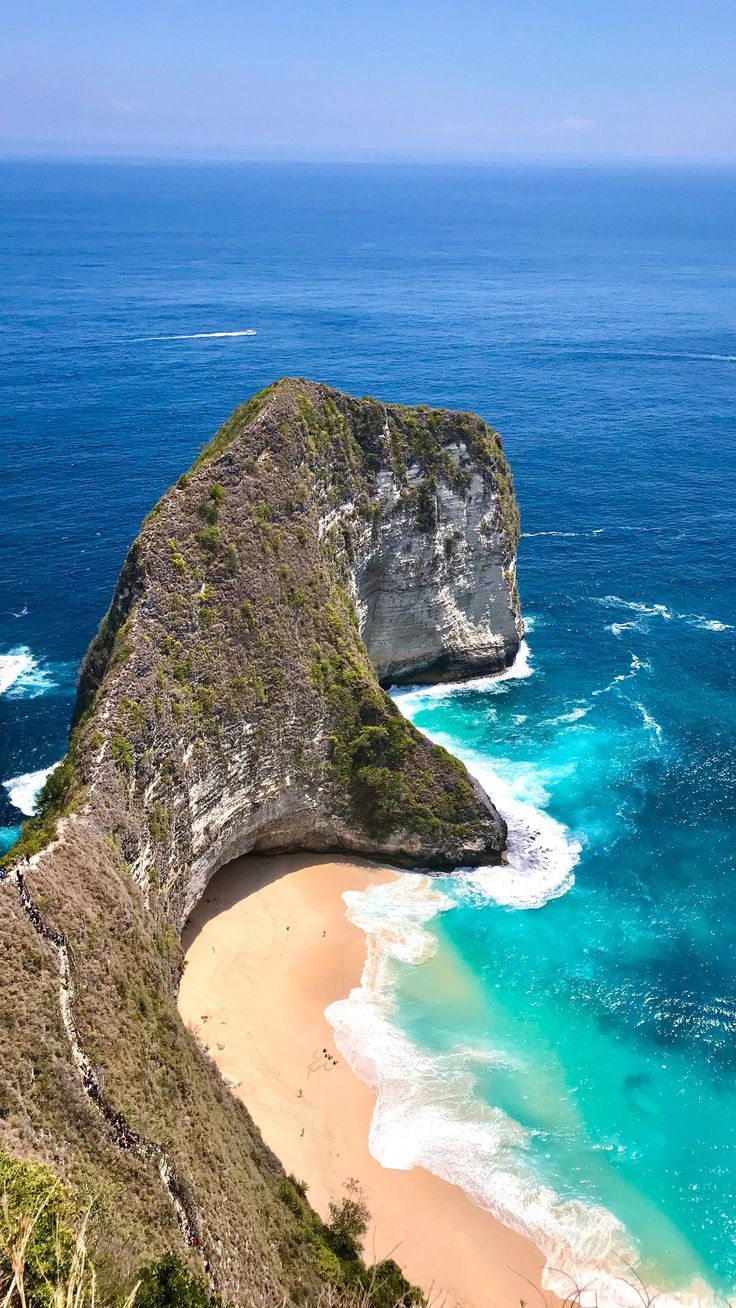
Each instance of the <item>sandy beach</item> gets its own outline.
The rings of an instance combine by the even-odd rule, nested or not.
[[[508,1230],[456,1188],[417,1167],[407,1172],[382,1168],[368,1152],[368,1133],[375,1098],[369,1088],[356,1078],[335,1047],[324,1009],[358,985],[365,959],[365,936],[347,918],[341,892],[392,879],[397,874],[359,861],[301,856],[241,859],[217,874],[183,932],[187,962],[179,997],[179,1012],[214,1059],[233,1092],[244,1100],[265,1139],[289,1171],[308,1182],[310,1202],[325,1217],[330,1197],[341,1197],[347,1178],[359,1180],[373,1217],[364,1252],[368,1260],[394,1255],[408,1277],[436,1301],[463,1304],[476,1308],[509,1308],[523,1299],[538,1300],[543,1258],[530,1242]]]

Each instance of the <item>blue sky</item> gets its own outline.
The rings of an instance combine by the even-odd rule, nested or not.
[[[736,161],[736,0],[485,0],[260,0],[70,0],[5,2],[0,47],[0,153],[92,153],[320,160],[569,160],[648,159]]]

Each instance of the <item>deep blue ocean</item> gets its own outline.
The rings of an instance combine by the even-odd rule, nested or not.
[[[387,400],[475,409],[502,431],[522,513],[519,583],[529,632],[518,674],[490,684],[401,694],[398,701],[421,727],[459,752],[487,783],[511,823],[511,869],[442,879],[432,892],[407,890],[382,910],[411,922],[417,948],[386,959],[382,1008],[402,1085],[383,1084],[372,1144],[388,1165],[422,1161],[537,1238],[552,1264],[580,1275],[606,1268],[599,1301],[616,1300],[628,1260],[656,1287],[736,1289],[736,722],[733,709],[736,630],[736,170],[221,166],[0,163],[1,481],[5,506],[0,591],[0,775],[0,818],[6,845],[32,802],[33,779],[63,755],[77,667],[109,600],[119,567],[145,513],[239,401],[281,374],[299,374]]]

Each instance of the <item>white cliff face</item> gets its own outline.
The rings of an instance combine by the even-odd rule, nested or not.
[[[481,474],[471,471],[467,490],[456,490],[441,482],[433,489],[434,525],[428,530],[417,530],[416,514],[390,473],[380,474],[378,488],[381,507],[379,534],[364,530],[353,571],[356,601],[361,624],[361,634],[380,683],[450,680],[502,671],[514,659],[523,633],[515,574],[515,553],[508,552],[498,492]],[[472,463],[466,445],[449,446],[449,451],[463,471]],[[409,469],[410,484],[421,482],[418,468]]]

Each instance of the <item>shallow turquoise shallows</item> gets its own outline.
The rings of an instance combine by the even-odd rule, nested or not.
[[[480,776],[510,822],[509,866],[440,880],[429,893],[417,879],[349,910],[391,948],[371,1004],[339,1010],[340,1038],[381,1093],[370,1145],[391,1166],[422,1160],[538,1239],[551,1266],[598,1278],[599,1302],[624,1298],[627,1261],[654,1287],[736,1289],[736,726],[733,713],[736,605],[736,174],[733,170],[370,168],[14,164],[0,165],[0,317],[4,323],[0,463],[4,502],[0,608],[0,783],[0,848],[15,836],[32,781],[62,755],[78,663],[108,603],[118,569],[145,513],[239,401],[280,374],[301,374],[390,400],[477,409],[503,432],[523,517],[519,575],[529,641],[512,676],[479,687],[401,692],[398,702],[420,727],[458,752]]]

